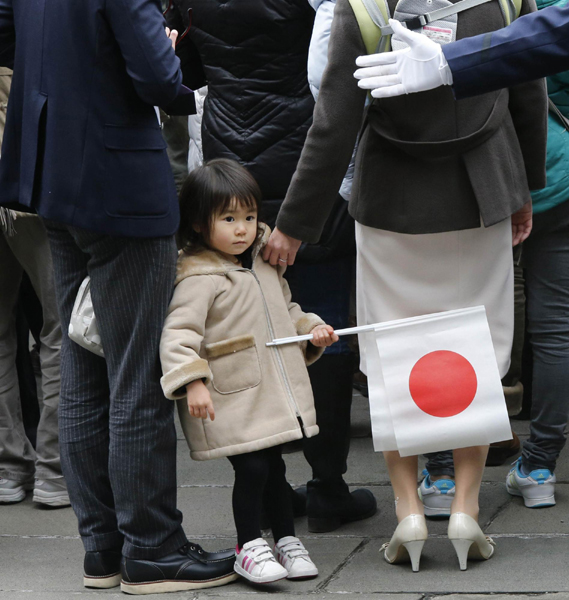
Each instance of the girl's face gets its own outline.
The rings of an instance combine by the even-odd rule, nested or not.
[[[215,215],[210,232],[209,245],[213,248],[223,253],[234,256],[239,255],[246,251],[255,241],[257,234],[257,211],[235,202],[224,212]]]

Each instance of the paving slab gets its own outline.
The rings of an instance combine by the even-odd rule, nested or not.
[[[24,536],[42,535],[47,536],[77,536],[77,524],[74,512],[71,507],[55,508],[48,508],[32,502],[32,494],[28,493],[26,499],[22,503],[7,505],[0,505],[0,534],[8,534]]]
[[[82,585],[82,571],[83,547],[79,539],[12,538],[0,537],[0,598],[5,599],[7,594],[26,591],[35,600],[35,592],[58,592],[61,599],[63,593],[77,593],[86,591]],[[285,581],[276,583],[270,587],[270,591],[285,593],[292,592],[305,594],[316,591],[330,579],[333,574],[362,541],[357,539],[348,539],[339,544],[331,544],[327,539],[306,540],[306,546],[319,568],[320,574],[318,578],[312,580],[293,582]],[[222,590],[245,594],[269,589],[252,585],[240,580]],[[208,548],[218,547],[231,547],[235,540],[226,538],[204,541],[203,545]],[[192,592],[184,594],[186,600]],[[104,593],[107,598],[112,591]]]
[[[498,513],[486,531],[488,533],[499,533],[516,534],[520,533],[533,534],[541,533],[548,534],[569,534],[569,484],[557,484],[555,489],[556,505],[552,507],[531,509],[525,507],[522,498],[509,496],[509,500]],[[569,537],[567,543],[567,552],[569,556]]]
[[[533,600],[540,600],[540,598],[544,600],[569,600],[569,594],[562,592],[560,593],[547,593],[547,595],[521,594],[523,595],[513,594],[493,594],[490,599],[487,594],[455,594],[440,596],[438,595],[430,596],[428,600]]]
[[[469,561],[468,571],[460,572],[452,544],[446,539],[429,539],[424,549],[419,573],[413,573],[409,564],[389,565],[379,553],[380,541],[370,540],[325,589],[329,591],[339,592],[388,593],[398,592],[435,593],[494,593],[569,592],[569,578],[567,574],[569,563],[568,542],[566,538],[552,538],[547,539],[499,538],[495,556],[491,560],[479,562]]]

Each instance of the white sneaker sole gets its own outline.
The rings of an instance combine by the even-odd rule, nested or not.
[[[192,590],[210,588],[222,586],[238,579],[238,576],[235,572],[219,578],[206,581],[165,581],[142,583],[128,583],[121,580],[121,591],[127,594],[138,595],[172,592]]]
[[[235,562],[234,568],[235,572],[242,577],[254,583],[260,584],[271,583],[285,579],[288,577],[288,572],[283,568],[284,573],[272,575],[268,575],[259,577],[254,576],[249,573],[239,565]]]
[[[434,507],[429,507],[423,504],[424,508],[424,513],[426,517],[435,518],[450,518],[450,510],[451,512],[450,505],[448,508],[442,507],[432,508]]]
[[[2,493],[0,496],[0,504],[7,504],[16,503],[20,502],[24,500],[26,496],[26,490],[22,489],[16,492],[8,494],[9,493]]]
[[[34,489],[33,500],[35,502],[43,504],[50,506],[70,506],[70,502],[68,494],[63,493],[59,492],[47,492],[40,490]]]
[[[287,579],[295,581],[310,579],[317,577],[319,573],[317,568],[314,569],[301,574],[293,574],[289,573],[287,577]]]
[[[108,589],[116,587],[120,585],[121,581],[121,574],[120,572],[113,575],[101,577],[93,577],[85,575],[83,582],[85,587],[89,588]]]
[[[554,494],[548,496],[536,498],[529,498],[525,497],[521,491],[517,488],[510,487],[507,483],[506,487],[509,494],[514,496],[523,497],[524,505],[529,508],[537,508],[548,507],[556,505],[555,497]]]

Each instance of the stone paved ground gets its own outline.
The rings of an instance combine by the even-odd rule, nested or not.
[[[412,573],[409,565],[388,565],[378,553],[381,544],[389,540],[396,524],[387,473],[381,456],[373,454],[366,400],[357,394],[354,399],[353,440],[347,479],[350,485],[368,487],[377,497],[380,512],[372,519],[344,527],[330,534],[307,534],[305,518],[297,522],[298,535],[304,540],[320,570],[320,577],[308,582],[287,582],[261,588],[238,582],[225,587],[196,593],[171,593],[167,600],[206,600],[210,599],[249,600],[254,596],[269,594],[275,600],[301,596],[316,600],[448,600],[508,600],[541,597],[551,600],[569,600],[569,453],[565,451],[558,467],[557,507],[538,510],[524,509],[521,499],[508,496],[503,483],[509,466],[486,468],[481,495],[481,525],[497,542],[496,556],[486,563],[469,563],[468,571],[460,572],[451,545],[445,537],[445,522],[429,522],[430,539],[424,547],[420,573]],[[114,600],[127,597],[115,589],[101,592],[83,589],[82,584],[82,546],[77,536],[75,519],[71,509],[44,509],[33,504],[29,495],[25,502],[10,506],[0,506],[0,600]],[[209,549],[233,546],[235,542],[230,503],[232,471],[228,461],[193,462],[189,460],[184,440],[180,434],[178,443],[179,503],[188,535]],[[300,451],[286,455],[289,480],[294,484],[303,484],[309,477],[309,470]],[[514,421],[514,429],[522,439],[527,438],[528,422]]]

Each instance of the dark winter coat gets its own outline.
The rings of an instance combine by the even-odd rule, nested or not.
[[[311,123],[314,103],[307,81],[307,57],[315,13],[306,0],[175,0],[183,15],[191,8],[191,28],[188,34],[200,53],[209,87],[204,111],[203,132],[204,160],[222,157],[238,160],[251,171],[261,187],[264,201],[263,219],[271,225],[285,195]]]

